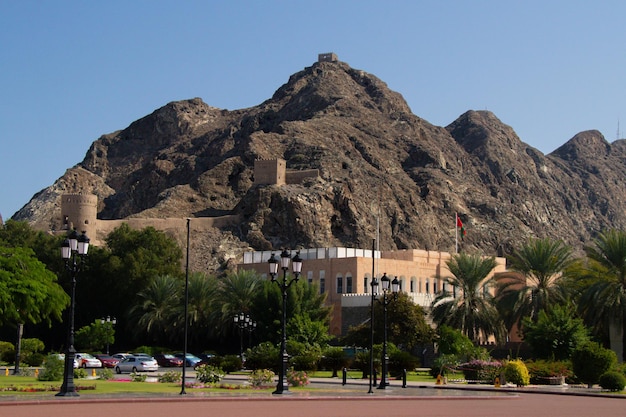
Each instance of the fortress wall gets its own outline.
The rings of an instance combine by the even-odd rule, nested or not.
[[[312,169],[311,170],[291,171],[286,171],[285,180],[286,184],[297,184],[301,183],[304,179],[309,178],[314,178],[319,177],[319,169]]]
[[[97,220],[97,233],[92,234],[96,237],[96,244],[103,242],[107,235],[125,222],[133,229],[139,230],[148,227],[152,227],[161,231],[172,231],[176,233],[186,230],[187,224],[187,218],[128,218],[116,220]],[[207,230],[211,228],[218,228],[236,224],[240,222],[240,215],[226,215],[228,216],[212,217],[191,218],[190,226],[193,230],[198,231]]]

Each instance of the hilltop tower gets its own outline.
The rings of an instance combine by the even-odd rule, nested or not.
[[[73,194],[62,194],[61,210],[63,229],[68,230],[76,229],[79,233],[84,232],[92,239],[96,239],[97,223],[97,196],[93,195]]]

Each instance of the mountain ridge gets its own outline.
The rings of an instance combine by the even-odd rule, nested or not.
[[[624,139],[609,144],[598,131],[581,132],[547,156],[522,141],[512,128],[488,111],[467,111],[446,127],[436,126],[413,114],[402,96],[373,75],[342,62],[318,62],[292,75],[270,98],[257,106],[236,110],[217,109],[197,98],[171,102],[122,129],[102,136],[91,145],[82,161],[37,195],[12,217],[48,231],[60,228],[59,198],[62,193],[94,193],[99,197],[98,218],[119,219],[130,217],[195,217],[240,214],[244,220],[234,228],[222,228],[211,235],[219,242],[203,242],[201,246],[218,259],[232,259],[246,249],[339,246],[369,247],[378,233],[382,250],[419,248],[446,251],[454,251],[455,213],[459,213],[468,233],[461,245],[462,250],[504,255],[529,238],[549,236],[562,239],[579,250],[602,229],[626,227],[624,179],[626,172],[626,147]],[[320,176],[299,184],[254,186],[254,160],[284,158],[289,169],[318,169]],[[216,270],[225,267],[224,262],[211,260],[206,254],[197,253],[201,269]],[[220,235],[231,244],[219,245]]]

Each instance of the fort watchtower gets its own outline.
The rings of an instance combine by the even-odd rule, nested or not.
[[[337,54],[331,52],[329,53],[324,53],[318,54],[318,62],[337,62],[338,58]]]
[[[79,233],[84,232],[94,240],[96,236],[97,224],[97,196],[89,194],[63,194],[61,202],[61,212],[63,229],[68,230],[76,229]]]

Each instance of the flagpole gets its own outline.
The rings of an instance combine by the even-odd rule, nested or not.
[[[455,212],[454,226],[455,232],[455,253],[458,254],[458,214],[459,213]]]

